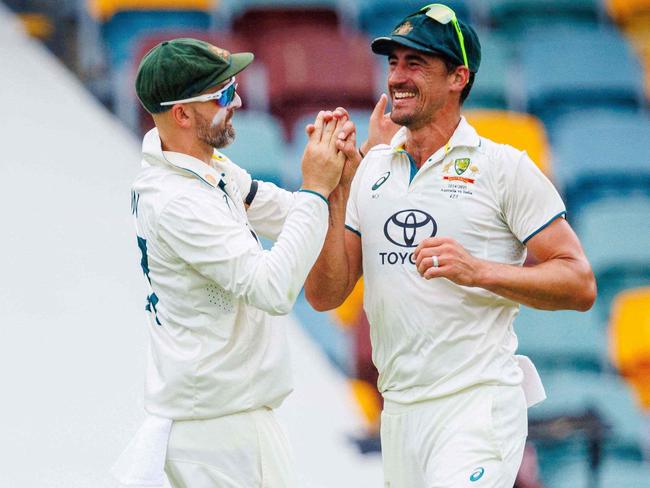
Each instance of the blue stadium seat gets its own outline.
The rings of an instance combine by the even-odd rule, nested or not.
[[[606,342],[604,326],[593,311],[583,313],[572,311],[547,311],[537,310],[522,306],[519,315],[515,321],[515,329],[519,342],[518,352],[529,356],[540,370],[549,371],[562,368],[596,371],[600,371],[605,362]]]
[[[599,0],[483,0],[475,3],[476,7],[482,10],[481,15],[485,22],[499,30],[510,35],[516,35],[538,26],[546,27],[550,24],[583,25],[594,25],[598,23],[600,15]]]
[[[371,38],[389,35],[400,20],[424,6],[427,2],[415,0],[361,0],[357,2],[358,8],[358,19],[359,27],[367,33]],[[441,2],[452,8],[459,19],[469,19],[469,9],[466,1],[460,0],[449,0]]]
[[[133,58],[137,44],[138,39],[146,35],[169,29],[177,30],[181,29],[192,30],[209,30],[211,19],[211,14],[205,11],[183,10],[130,10],[117,12],[112,18],[102,25],[102,35],[107,51],[109,62],[114,69],[119,69]]]
[[[650,285],[650,226],[647,219],[650,214],[650,198],[640,195],[636,195],[626,198],[611,198],[599,200],[585,207],[574,226],[597,278],[599,291],[596,306],[602,318],[606,318],[613,297],[622,290],[633,287]]]
[[[463,107],[468,108],[506,109],[511,106],[511,93],[513,89],[512,70],[514,57],[513,46],[507,39],[497,35],[479,32],[479,37],[482,49],[481,64],[469,96]]]
[[[283,187],[283,174],[282,169],[285,164],[286,156],[286,147],[284,141],[281,123],[269,114],[261,112],[243,111],[238,111],[232,119],[236,132],[235,142],[223,149],[223,153],[230,158],[233,162],[247,170],[253,178],[271,182]]]
[[[606,29],[552,28],[534,31],[523,38],[520,47],[521,70],[525,102],[529,111],[539,116],[549,127],[559,115],[580,109],[620,107],[635,109],[640,107],[644,99],[643,74],[638,58],[630,46],[618,32]]]
[[[650,196],[650,144],[650,118],[646,114],[611,111],[585,111],[562,117],[555,125],[550,137],[554,143],[555,155],[554,168],[556,182],[565,195],[571,214],[579,212],[579,208],[590,201],[610,195],[621,197],[636,191],[645,192]]]
[[[642,462],[630,460],[622,460],[614,458],[605,460],[600,472],[598,488],[642,487],[647,486],[650,479],[650,467]],[[544,477],[545,486],[552,488],[593,488],[588,475],[586,462],[575,462],[549,471]]]
[[[300,166],[302,157],[307,141],[305,130],[306,125],[314,122],[316,114],[309,114],[298,119],[294,124],[291,135],[291,142],[289,148],[289,156],[287,159],[287,165],[285,169],[285,181],[290,189],[297,189],[301,183],[301,177]],[[368,121],[371,112],[364,110],[350,110],[350,118],[355,124],[357,131],[357,146],[359,146],[367,139],[368,129]]]
[[[621,457],[630,457],[637,458],[640,454],[641,428],[643,420],[640,412],[629,389],[618,376],[610,374],[601,374],[566,370],[543,374],[542,378],[548,397],[545,401],[531,408],[528,413],[531,419],[549,418],[560,415],[579,415],[591,408],[597,411],[611,428],[606,438],[605,448],[606,452]]]

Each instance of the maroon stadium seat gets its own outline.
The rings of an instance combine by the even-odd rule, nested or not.
[[[374,62],[367,38],[359,33],[339,31],[330,27],[316,27],[301,26],[274,32],[263,37],[264,43],[259,46],[255,53],[267,68],[270,109],[272,113],[283,120],[288,131],[299,116],[305,113],[324,108],[334,108],[339,105],[349,108],[369,108],[373,107],[374,89]]]

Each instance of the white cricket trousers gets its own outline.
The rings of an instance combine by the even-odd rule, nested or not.
[[[294,488],[296,484],[294,478],[293,461],[288,441],[272,410],[265,408],[253,411],[244,412],[213,419],[203,420],[173,421],[168,445],[165,471],[172,487],[177,488]]]
[[[409,405],[385,402],[381,418],[381,435],[385,488],[512,488],[522,459],[527,433],[527,407],[522,387],[480,385],[442,398]]]

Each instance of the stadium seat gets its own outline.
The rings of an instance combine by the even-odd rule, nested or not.
[[[358,23],[360,28],[372,38],[389,35],[400,20],[424,6],[427,2],[421,2],[413,0],[360,0],[356,2],[358,10]],[[469,19],[469,11],[468,2],[461,0],[450,0],[442,2],[452,8],[459,19]]]
[[[248,38],[250,43],[254,45],[256,54],[258,46],[264,46],[267,36],[273,36],[275,32],[282,32],[302,27],[337,29],[344,15],[342,10],[345,3],[337,0],[308,0],[304,1],[288,0],[244,0],[226,0],[221,3],[217,12],[216,21],[218,26],[227,28],[240,35]]]
[[[134,77],[141,60],[147,52],[160,43],[166,40],[185,37],[190,38],[200,39],[233,52],[252,51],[244,39],[232,34],[216,32],[185,30],[168,30],[144,37],[138,40],[134,61],[131,71]],[[243,102],[243,108],[247,110],[265,110],[268,104],[265,87],[257,75],[260,62],[251,65],[237,76],[238,90]],[[153,122],[150,116],[138,102],[135,93],[133,83],[128,84],[128,94],[132,104],[137,107],[140,133],[143,134],[153,127]]]
[[[356,284],[352,291],[343,304],[342,304],[334,310],[334,314],[339,324],[348,328],[353,327],[358,322],[359,317],[363,310],[363,294],[364,290],[363,285],[363,277]]]
[[[611,361],[635,392],[639,407],[646,412],[650,412],[650,287],[624,291],[617,296],[613,303],[609,326],[610,354]]]
[[[643,75],[639,61],[632,48],[617,31],[602,29],[575,29],[548,29],[532,32],[524,37],[521,44],[520,53],[524,97],[527,110],[539,116],[548,127],[560,115],[580,109],[597,108],[621,108],[637,109],[642,105],[644,98]]]
[[[601,488],[639,488],[647,486],[650,475],[650,469],[646,464],[636,460],[623,460],[615,458],[605,459],[600,471],[597,475],[598,485],[591,484],[592,480],[588,472],[588,465],[586,461],[574,461],[566,465],[556,466],[544,476],[544,481],[549,488],[592,488],[596,487]]]
[[[650,138],[650,117],[643,114],[611,111],[587,111],[566,116],[560,119],[550,133],[554,146],[554,173],[558,186],[564,193],[570,214],[570,219],[579,218],[580,208],[591,201],[607,196],[623,197],[638,192],[650,195],[650,147],[647,142]]]
[[[480,135],[499,143],[508,144],[518,149],[527,151],[529,156],[548,177],[552,177],[552,171],[550,159],[550,149],[545,129],[541,121],[533,115],[509,111],[470,109],[463,112],[469,123],[474,126]]]
[[[630,18],[624,26],[624,32],[628,40],[634,47],[644,67],[646,95],[647,100],[650,100],[650,10],[646,14]]]
[[[607,12],[616,23],[623,25],[633,21],[640,16],[650,16],[650,0],[604,0],[604,2]]]
[[[296,28],[264,36],[264,44],[258,47],[258,59],[263,62],[267,70],[271,112],[284,120],[288,135],[295,120],[303,114],[326,108],[334,108],[339,105],[349,108],[371,108],[375,102],[372,88],[374,81],[374,64],[367,37],[353,33],[342,34],[327,28],[314,28],[302,26]]]
[[[581,414],[592,408],[599,413],[610,427],[605,446],[606,452],[622,457],[636,457],[640,455],[640,448],[642,419],[629,389],[617,375],[568,370],[564,370],[551,373],[541,374],[548,398],[543,402],[532,407],[528,412],[531,419],[549,418],[556,416]]]
[[[585,207],[574,225],[575,230],[589,259],[598,282],[598,295],[596,306],[601,318],[606,320],[610,310],[611,303],[615,295],[625,289],[640,286],[650,286],[650,226],[647,219],[650,214],[650,198],[640,195],[623,198],[609,198],[596,201]]]
[[[508,40],[500,36],[478,32],[482,50],[481,63],[474,84],[464,106],[470,108],[505,109],[511,106],[515,84],[513,78],[512,68],[515,55],[512,45]]]
[[[596,314],[591,311],[582,313],[573,311],[547,311],[537,310],[522,306],[519,315],[515,321],[515,330],[519,343],[518,352],[530,357],[540,370],[555,370],[563,368],[578,370],[600,371],[602,368],[606,345],[604,330]]]
[[[550,24],[564,24],[572,26],[581,25],[596,25],[599,21],[599,0],[484,0],[476,3],[477,8],[483,9],[482,15],[487,23],[502,32],[512,35],[519,35],[532,28],[539,27],[546,27]]]
[[[259,179],[277,184],[279,186],[283,186],[283,174],[282,169],[285,164],[286,156],[286,146],[284,142],[281,125],[279,121],[267,113],[247,111],[238,111],[232,119],[232,123],[236,131],[235,142],[223,149],[223,153],[234,162],[248,171],[254,179]]]

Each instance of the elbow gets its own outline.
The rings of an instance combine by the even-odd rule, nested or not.
[[[323,312],[331,310],[335,308],[340,305],[329,299],[321,293],[319,293],[311,288],[306,286],[305,289],[305,297],[313,309],[319,312]]]
[[[595,277],[590,267],[588,267],[581,278],[576,295],[576,310],[583,312],[590,310],[594,304],[597,296],[597,286]]]

